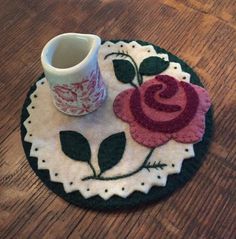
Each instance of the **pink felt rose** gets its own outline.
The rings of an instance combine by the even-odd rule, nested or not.
[[[205,114],[208,110],[210,106],[210,101],[208,93],[203,88],[196,85],[177,80],[174,78],[167,75],[160,75],[144,83],[138,88],[134,88],[126,90],[120,93],[115,99],[113,106],[114,113],[121,119],[129,124],[131,134],[134,140],[141,144],[151,148],[159,146],[173,139],[178,142],[185,143],[195,143],[202,140],[205,129]]]

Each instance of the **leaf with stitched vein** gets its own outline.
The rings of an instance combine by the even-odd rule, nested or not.
[[[119,132],[121,133],[114,134],[103,140],[100,146],[98,154],[98,162],[100,169],[100,174],[101,174],[107,170],[110,169],[118,163],[121,159],[123,155],[125,149],[126,141],[125,133],[123,132]]]
[[[87,139],[81,134],[75,131],[60,131],[60,138],[62,151],[69,157],[74,160],[86,162],[89,162],[91,158],[91,152],[89,143]]]
[[[151,57],[144,59],[141,63],[139,69],[139,73],[142,75],[150,76],[159,74],[160,73],[167,69],[169,65],[169,62],[162,59],[158,57]]]
[[[121,82],[127,84],[127,83],[131,83],[134,79],[135,75],[135,71],[134,67],[130,61],[126,60],[113,60],[113,65],[115,74],[117,79]]]

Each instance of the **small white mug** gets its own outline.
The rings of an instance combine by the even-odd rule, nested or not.
[[[65,33],[55,37],[48,42],[43,49],[41,56],[41,60],[45,75],[45,76],[49,83],[52,95],[53,101],[57,109],[64,113],[76,116],[83,115],[96,110],[102,104],[106,97],[106,88],[101,75],[98,63],[98,51],[101,44],[101,40],[98,36],[89,34]]]

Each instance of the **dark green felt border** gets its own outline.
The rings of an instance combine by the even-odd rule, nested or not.
[[[24,138],[26,134],[26,130],[23,123],[29,116],[27,109],[27,106],[31,103],[30,96],[36,89],[36,84],[34,84],[29,91],[23,106],[21,118],[21,136],[22,142],[27,159],[30,165],[36,174],[43,182],[46,186],[63,199],[75,205],[96,210],[111,210],[132,208],[150,203],[156,202],[169,196],[175,191],[189,181],[200,167],[206,153],[207,153],[213,130],[212,107],[206,115],[206,130],[202,141],[194,145],[195,157],[183,161],[182,169],[180,174],[169,175],[166,186],[164,187],[158,187],[156,186],[151,188],[148,194],[136,191],[126,198],[125,199],[118,196],[113,196],[107,200],[102,199],[100,196],[96,196],[86,199],[77,191],[70,193],[65,192],[62,184],[50,181],[49,172],[48,170],[37,170],[37,158],[30,156],[31,143],[25,142]],[[180,63],[183,70],[191,74],[191,82],[198,85],[203,86],[195,72],[185,63],[177,57],[157,46],[143,41],[137,40],[138,43],[142,45],[153,45],[155,49],[158,53],[167,53],[170,61],[176,62]],[[130,42],[130,40],[121,40],[125,42]],[[113,43],[120,41],[116,39]],[[42,78],[43,74],[38,80]]]

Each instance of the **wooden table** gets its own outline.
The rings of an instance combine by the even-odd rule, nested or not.
[[[49,239],[54,238],[109,238],[113,239],[122,238],[206,238],[233,239],[236,233],[235,223],[236,215],[235,203],[236,149],[236,63],[235,59],[236,49],[236,0],[230,0],[128,0],[119,1],[109,0],[68,1],[50,0],[31,1],[27,0],[0,0],[0,91],[1,121],[0,172],[0,238],[45,238]],[[54,36],[64,32],[73,32],[94,33],[105,39],[142,39],[158,45],[170,51],[186,61],[197,71],[211,96],[214,108],[215,132],[210,150],[205,162],[196,175],[185,187],[178,191],[167,200],[157,204],[130,211],[123,210],[113,213],[103,213],[81,209],[68,204],[46,188],[33,172],[26,159],[21,145],[19,124],[22,105],[29,87],[42,72],[40,61],[40,53],[45,43]]]

